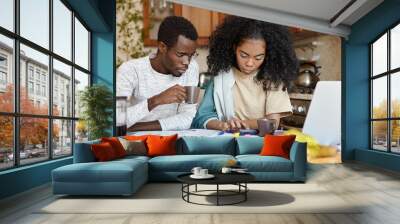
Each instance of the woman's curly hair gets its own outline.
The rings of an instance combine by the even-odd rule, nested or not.
[[[283,83],[283,91],[290,86],[290,82],[296,78],[298,73],[298,62],[292,46],[292,42],[288,31],[285,27],[261,21],[235,16],[228,16],[216,29],[211,35],[209,45],[209,54],[207,58],[208,70],[209,74],[216,75],[222,71],[226,72],[233,66],[238,67],[236,62],[235,47],[239,45],[245,39],[264,39],[267,47],[266,52],[266,56],[256,76],[256,81],[262,82],[265,91],[276,88]]]

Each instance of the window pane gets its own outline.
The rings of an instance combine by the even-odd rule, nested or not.
[[[89,75],[80,71],[81,70],[75,69],[75,117],[79,117],[81,113],[81,109],[79,105],[80,101],[80,99],[79,101],[81,91],[83,91],[85,87],[89,85]]]
[[[12,167],[14,163],[13,148],[13,118],[10,116],[0,116],[0,166],[0,170],[3,169],[7,168]]]
[[[76,17],[75,20],[75,63],[86,69],[89,69],[89,54],[88,50],[89,46],[89,33],[86,29],[80,22]]]
[[[13,0],[1,0],[0,3],[0,26],[7,29],[11,31],[14,31],[13,26],[14,8],[13,10]]]
[[[71,61],[71,50],[72,46],[71,42],[72,34],[72,23],[71,25],[72,12],[59,0],[53,0],[53,18],[54,16],[53,25],[53,51]]]
[[[387,121],[373,121],[372,123],[372,127],[373,137],[372,135],[373,143],[373,149],[381,150],[383,151],[387,151]]]
[[[28,0],[20,0],[20,31],[22,36],[43,47],[48,49],[49,41],[49,0],[34,0],[36,1]]]
[[[2,35],[0,35],[0,112],[14,112],[14,88],[13,57],[13,40]]]
[[[38,118],[22,117],[20,120],[20,154],[21,164],[25,164],[37,162],[43,160],[49,159],[48,148],[48,119]]]
[[[53,123],[53,157],[59,157],[72,154],[72,121],[68,120],[54,120]]]
[[[53,62],[53,92],[52,91],[53,97],[53,115],[67,117],[72,117],[72,83],[71,66],[65,64],[59,61],[54,59]]]
[[[400,118],[400,88],[399,90],[400,82],[400,72],[398,72],[394,74],[391,74],[391,116]]]
[[[391,152],[393,152],[400,153],[400,120],[395,120],[391,121]]]
[[[394,69],[400,67],[400,24],[391,30],[391,69]]]
[[[37,51],[22,44],[21,45],[21,51],[20,74],[20,79],[21,85],[20,92],[20,105],[21,113],[30,114],[35,114],[48,115],[48,106],[49,102],[48,91],[48,56]],[[44,88],[45,92],[42,92]]]
[[[374,55],[372,57],[373,75],[376,75],[387,71],[387,33],[380,38],[372,45],[373,50],[372,54]]]
[[[372,98],[373,108],[373,117],[371,118],[387,118],[387,77],[385,76],[373,80],[373,90],[372,94],[373,100]]]
[[[88,131],[86,123],[84,120],[78,120],[80,121],[75,121],[75,143],[80,142],[84,142],[88,140]]]

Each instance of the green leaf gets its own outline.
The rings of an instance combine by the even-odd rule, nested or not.
[[[80,92],[80,106],[82,109],[82,119],[86,121],[89,133],[89,139],[96,139],[101,137],[108,136],[108,134],[106,131],[107,128],[111,127],[112,123],[111,118],[113,114],[113,97],[112,93],[109,88],[102,84],[95,84],[87,88]]]

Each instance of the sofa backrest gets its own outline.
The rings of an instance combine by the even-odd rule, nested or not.
[[[92,140],[94,141],[90,141],[79,143],[75,143],[74,147],[73,158],[73,163],[77,163],[94,162],[96,161],[94,155],[91,150],[91,145],[100,143],[100,140]]]
[[[260,153],[263,146],[264,140],[264,138],[262,137],[249,137],[241,136],[236,138],[236,143],[237,141],[236,148],[236,155],[251,154],[258,154]]]
[[[241,136],[236,138],[228,136],[207,137],[205,136],[186,136],[178,139],[176,147],[178,155],[187,154],[187,155],[206,154],[223,154],[230,155],[259,154],[263,146],[264,138],[260,137],[251,137]],[[75,143],[74,153],[73,158],[74,163],[92,162],[96,161],[96,160],[91,150],[90,144],[99,144],[101,140],[94,140],[81,143]],[[297,147],[296,142],[292,147]]]
[[[191,155],[200,154],[220,154],[235,155],[235,140],[233,137],[227,136],[210,137],[202,136],[186,136],[180,138],[177,143],[177,154],[187,154]]]

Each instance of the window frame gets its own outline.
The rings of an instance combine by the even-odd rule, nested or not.
[[[0,172],[21,167],[45,162],[51,160],[73,156],[75,139],[75,130],[76,122],[80,118],[75,116],[75,108],[71,107],[71,114],[66,116],[58,115],[60,116],[53,115],[53,74],[53,59],[72,67],[71,68],[71,85],[72,100],[71,104],[74,105],[75,101],[75,90],[74,86],[75,78],[75,68],[88,76],[89,80],[88,86],[92,85],[91,53],[92,45],[91,41],[92,31],[78,14],[72,8],[65,0],[59,0],[71,13],[70,23],[72,28],[71,33],[71,59],[67,59],[53,51],[53,31],[54,33],[53,25],[54,21],[53,14],[53,0],[48,0],[49,8],[49,47],[47,49],[27,39],[20,35],[20,0],[14,0],[13,3],[14,16],[13,21],[14,30],[12,31],[0,26],[0,34],[8,38],[12,39],[13,43],[12,62],[11,69],[14,80],[14,99],[13,112],[4,112],[0,111],[0,116],[11,116],[13,120],[13,166],[0,168]],[[48,105],[49,110],[46,115],[21,113],[20,108],[20,68],[21,63],[20,48],[21,43],[22,44],[48,56],[48,74],[45,87]],[[48,155],[38,162],[34,162],[21,164],[20,151],[20,118],[43,118],[47,119],[48,127],[47,145]],[[71,153],[67,155],[57,156],[53,155],[54,149],[53,144],[53,123],[58,120],[65,121],[70,121],[71,125]],[[75,63],[75,18],[81,23],[88,32],[88,70]],[[35,85],[40,83],[42,87],[42,81],[41,77],[43,70],[39,69],[39,81],[36,77],[37,68],[33,67],[33,79],[30,78],[29,69],[32,66],[27,62],[26,82],[32,81],[34,86],[34,92],[36,92]],[[43,97],[42,93],[36,96]]]
[[[0,64],[0,91],[2,91],[4,86],[5,89],[7,86],[8,73],[7,75],[8,60],[9,60],[7,56],[2,53],[0,53],[0,58],[4,59],[1,61],[3,62],[4,60],[4,64],[6,65]],[[4,75],[4,80],[3,80],[2,76]],[[4,81],[4,83],[2,82]]]
[[[400,117],[392,117],[392,102],[391,95],[392,87],[391,83],[392,75],[396,75],[396,73],[400,72],[400,66],[391,70],[391,30],[397,26],[400,26],[400,21],[397,21],[388,28],[374,39],[368,44],[369,50],[369,114],[369,149],[375,151],[383,152],[398,155],[400,152],[392,152],[392,129],[391,125],[392,121],[400,121]],[[386,106],[387,114],[386,118],[373,118],[373,81],[377,79],[382,77],[386,77],[387,96],[387,104]],[[386,51],[387,58],[387,66],[385,72],[374,75],[373,72],[373,44],[377,42],[382,36],[387,35],[387,53]],[[376,121],[386,121],[386,136],[387,134],[386,143],[386,151],[374,148],[373,123]]]

